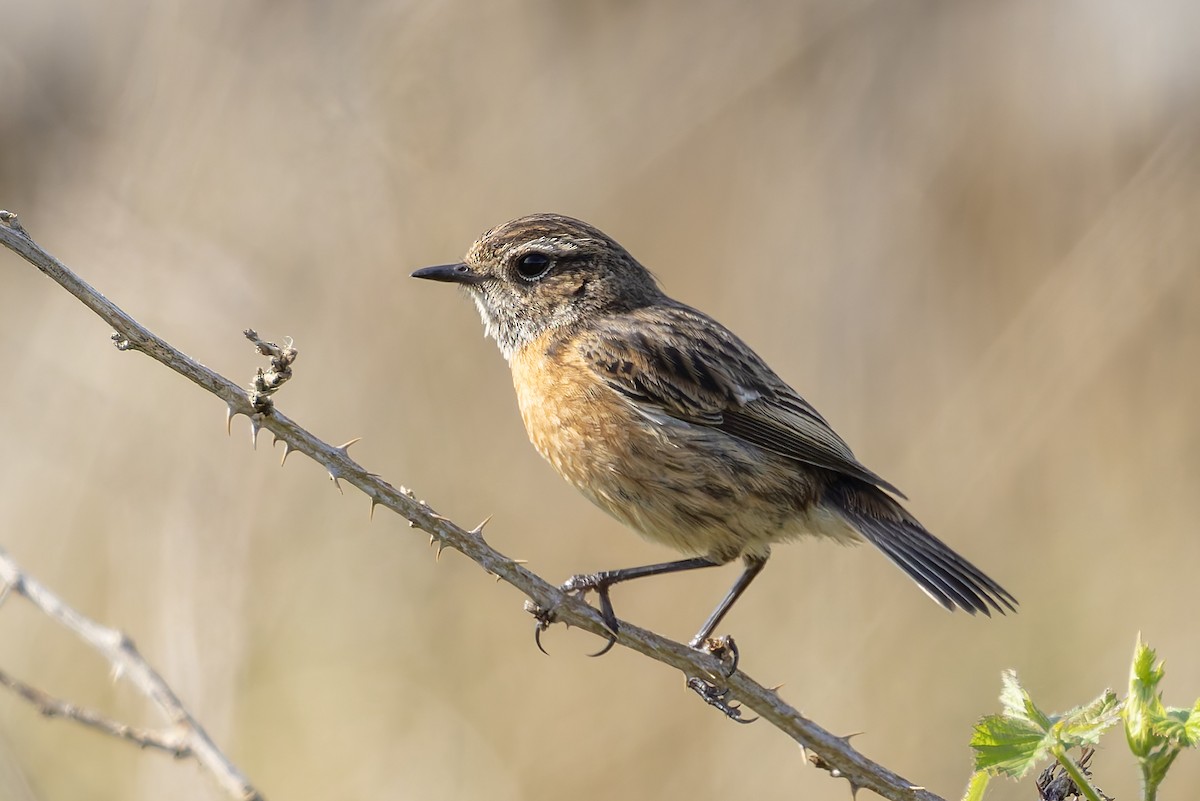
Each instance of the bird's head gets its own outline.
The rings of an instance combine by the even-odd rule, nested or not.
[[[487,334],[494,337],[507,360],[518,349],[550,329],[572,326],[604,315],[618,313],[648,305],[663,297],[652,275],[619,244],[592,225],[557,214],[536,214],[510,221],[485,233],[469,250],[462,262],[425,268],[411,274],[415,277],[459,284],[476,302]]]

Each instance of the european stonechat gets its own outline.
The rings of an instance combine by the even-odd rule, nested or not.
[[[414,277],[459,284],[475,302],[488,335],[494,338],[510,366],[524,424],[534,446],[562,476],[598,506],[643,535],[692,556],[679,561],[574,576],[562,586],[567,592],[597,591],[605,621],[617,631],[609,587],[636,578],[721,565],[741,557],[745,570],[690,643],[702,645],[768,560],[771,544],[813,534],[845,543],[869,540],[943,607],[983,613],[1015,611],[1016,598],[928,531],[891,496],[905,497],[897,488],[861,464],[821,415],[734,334],[712,318],[663,294],[652,275],[617,242],[587,223],[561,215],[536,214],[505,223],[483,234],[460,263],[423,268]]]

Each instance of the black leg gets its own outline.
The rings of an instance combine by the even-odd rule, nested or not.
[[[644,566],[577,575],[567,580],[560,588],[565,592],[582,594],[594,589],[599,597],[601,614],[611,633],[607,644],[603,649],[592,656],[600,656],[608,652],[616,642],[615,634],[618,628],[618,623],[609,595],[609,588],[615,584],[635,579],[703,568],[719,566],[720,563],[705,557],[693,558]],[[723,605],[728,606],[736,597],[732,599],[728,598]],[[714,627],[719,620],[718,616],[716,620],[709,619]]]
[[[733,676],[738,664],[738,650],[731,636],[710,643],[709,637],[738,599],[766,564],[767,557],[744,557],[745,568],[729,592],[705,622],[689,644],[693,648],[699,649],[713,654],[724,663],[728,660],[726,678]],[[740,723],[752,722],[758,718],[743,719],[740,705],[731,699],[729,688],[700,677],[690,677],[687,682],[687,686],[701,696],[706,702],[724,712],[730,719]]]
[[[657,564],[577,575],[572,577],[561,586],[564,591],[583,591],[610,587],[614,584],[641,578],[715,566],[721,564],[706,557],[693,558]]]
[[[709,617],[689,644],[694,648],[700,648],[706,640],[757,575],[761,572],[767,561],[766,557],[749,557],[745,558],[745,568],[743,572],[725,597]]]

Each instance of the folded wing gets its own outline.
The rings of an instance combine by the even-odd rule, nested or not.
[[[754,352],[720,324],[700,312],[680,304],[640,318],[632,326],[618,317],[579,340],[580,355],[601,380],[648,416],[661,415],[716,429],[781,456],[846,475],[904,497],[898,489],[862,465],[844,442],[814,408],[780,378]]]

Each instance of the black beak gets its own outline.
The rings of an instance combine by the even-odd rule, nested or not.
[[[465,263],[449,264],[426,267],[412,272],[411,277],[467,285],[479,284],[486,278],[475,272]]]

